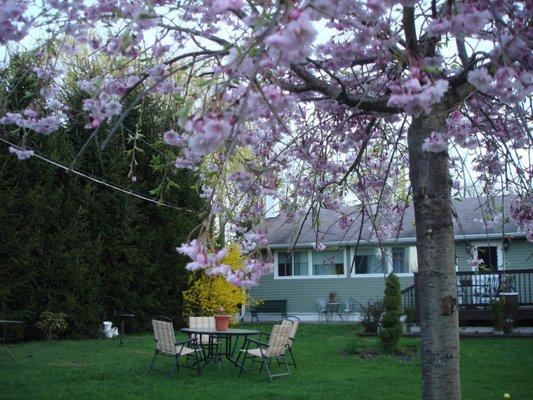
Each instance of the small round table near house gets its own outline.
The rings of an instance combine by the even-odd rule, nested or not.
[[[245,329],[232,329],[232,328],[222,331],[215,328],[183,328],[180,330],[190,336],[188,337],[199,335],[206,335],[209,339],[207,346],[206,365],[210,362],[217,362],[219,366],[223,356],[236,366],[238,366],[237,361],[238,357],[235,359],[235,351],[237,350],[240,339],[242,337],[244,343],[249,336],[257,335],[261,332],[259,330]]]

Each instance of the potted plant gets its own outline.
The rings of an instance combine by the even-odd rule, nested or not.
[[[231,319],[231,315],[229,315],[225,314],[225,310],[223,306],[221,306],[217,315],[214,316],[215,320],[215,324],[217,331],[224,331],[228,330]]]
[[[335,303],[337,299],[337,293],[335,291],[331,291],[328,295],[329,304],[330,303]]]

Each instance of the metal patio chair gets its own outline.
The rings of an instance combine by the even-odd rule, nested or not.
[[[201,370],[201,363],[206,360],[203,350],[198,344],[196,338],[192,338],[179,342],[176,341],[174,330],[172,322],[157,319],[153,319],[152,324],[154,332],[154,337],[156,344],[156,350],[148,371],[149,375],[154,369],[154,364],[157,356],[160,355],[174,358],[173,366],[171,370],[168,374],[168,378],[172,377],[173,373],[181,367],[195,369],[200,376]],[[180,363],[180,359],[186,355],[186,363]],[[193,364],[189,365],[190,358],[194,360]]]
[[[286,325],[273,325],[273,327],[268,343],[261,342],[248,337],[241,350],[243,357],[240,367],[239,378],[244,371],[258,370],[260,374],[265,367],[270,382],[275,377],[291,375],[286,356],[286,353],[288,348],[287,344],[289,340],[289,336],[292,330],[292,326]],[[286,372],[273,374],[271,370],[271,360],[276,360],[280,366],[284,364]],[[261,364],[259,368],[245,368],[245,364],[248,359],[252,359],[252,365],[259,360]],[[250,348],[251,345],[258,346],[254,348]]]
[[[189,328],[209,328],[216,329],[215,318],[212,316],[203,316],[199,317],[191,316],[189,318]],[[207,348],[209,355],[221,344],[216,337],[210,337],[210,335],[202,334],[194,334],[189,337],[193,337],[197,339],[199,345],[203,348]]]
[[[354,313],[355,308],[355,304],[352,298],[350,298],[348,299],[343,301],[343,308],[341,311],[341,313],[345,315],[346,319],[346,321],[349,321],[349,318],[350,314]]]
[[[316,300],[317,308],[317,320],[319,323],[321,315],[325,315],[324,316],[327,322],[328,320],[328,303],[326,299],[324,298],[319,298]]]

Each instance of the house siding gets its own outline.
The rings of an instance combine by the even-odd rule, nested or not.
[[[384,286],[384,278],[379,277],[335,278],[330,279],[326,278],[314,279],[274,279],[273,275],[269,275],[262,278],[259,285],[251,290],[251,296],[255,299],[270,300],[287,299],[287,313],[315,313],[317,308],[316,303],[317,298],[327,298],[329,293],[334,291],[340,299],[352,298],[357,302],[364,304],[370,299],[381,298],[383,294]],[[404,288],[412,285],[413,277],[400,277],[401,286]]]
[[[322,278],[275,279],[273,273],[261,278],[260,285],[251,289],[250,294],[253,299],[271,300],[286,299],[288,313],[296,314],[316,312],[316,298],[327,298],[329,292],[336,292],[340,299],[353,298],[357,303],[365,304],[369,299],[382,298],[384,287],[384,277],[377,277],[353,276],[337,278]],[[503,258],[507,269],[526,269],[533,268],[533,245],[522,239],[514,239],[510,244],[508,250],[504,250]],[[457,263],[460,270],[470,270],[468,263],[469,256],[465,242],[457,242],[456,247]],[[414,284],[412,275],[399,276],[402,289]],[[487,243],[482,241],[470,242],[472,246],[476,244],[482,245]]]

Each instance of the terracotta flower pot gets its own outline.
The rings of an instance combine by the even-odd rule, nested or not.
[[[228,330],[231,319],[231,315],[216,315],[214,316],[215,320],[215,324],[217,331],[224,331]]]

